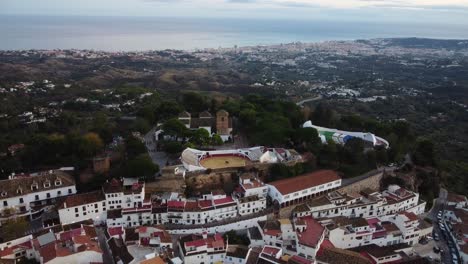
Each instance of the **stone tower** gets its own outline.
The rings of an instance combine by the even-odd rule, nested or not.
[[[217,134],[222,135],[228,135],[230,134],[229,119],[229,114],[227,111],[223,110],[219,110],[216,114],[216,124]]]

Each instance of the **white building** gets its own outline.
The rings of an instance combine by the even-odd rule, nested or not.
[[[24,257],[28,259],[33,259],[35,255],[34,256],[34,251],[32,248],[32,242],[33,236],[29,235],[27,236],[21,237],[10,241],[6,241],[0,244],[0,263],[16,263],[15,261],[19,260]]]
[[[93,227],[82,227],[58,233],[49,232],[39,236],[32,241],[34,253],[34,257],[39,263],[58,264],[81,263],[103,263],[103,253],[97,240],[96,234]]]
[[[336,247],[343,249],[354,248],[373,244],[379,246],[388,246],[405,243],[410,245],[414,245],[422,238],[431,234],[433,229],[432,225],[421,220],[413,213],[407,212],[403,212],[395,215],[384,216],[380,218],[370,218],[366,219],[361,217],[357,218],[336,217],[319,220],[321,224],[325,226],[328,230],[329,241]]]
[[[426,201],[420,201],[418,193],[407,190],[396,185],[390,185],[387,190],[383,191],[382,193],[373,191],[367,189],[359,193],[346,193],[335,191],[328,194],[311,200],[305,204],[296,207],[293,213],[295,217],[299,217],[307,215],[311,215],[315,218],[332,217],[344,216],[347,217],[365,217],[363,218],[382,216],[396,213],[406,211],[412,212],[419,215],[423,213],[426,205]]]
[[[367,142],[373,146],[382,146],[388,148],[390,144],[386,140],[371,133],[361,132],[355,132],[343,131],[335,129],[322,127],[313,125],[311,121],[308,121],[303,124],[303,128],[312,128],[316,129],[321,140],[325,145],[328,141],[332,141],[338,144],[344,145],[349,140],[354,138],[358,138],[366,142]]]
[[[199,225],[262,212],[267,208],[267,203],[266,199],[268,187],[257,178],[251,175],[240,177],[239,186],[231,196],[225,194],[220,192],[215,192],[204,195],[198,199],[194,198],[188,199],[181,197],[176,193],[169,193],[158,197],[154,197],[153,201],[145,200],[139,208],[119,208],[107,211],[107,222],[108,226],[122,226],[126,227],[137,226],[144,224],[155,225],[167,224],[190,225]],[[118,201],[113,204],[119,204]],[[110,205],[107,200],[107,205]]]
[[[68,174],[60,170],[50,171],[26,175],[16,175],[10,176],[10,179],[0,181],[0,209],[1,221],[13,216],[24,215],[30,216],[34,218],[38,216],[51,205],[55,204],[57,198],[71,195],[76,193],[76,188],[74,179]]]
[[[323,170],[314,172],[291,178],[284,179],[269,183],[268,185],[269,189],[269,195],[275,204],[276,203],[282,207],[293,205],[293,204],[305,202],[306,200],[336,189],[341,186],[341,179],[335,171],[327,170]]]
[[[75,222],[79,222],[87,220],[93,220],[97,224],[105,223],[107,217],[107,213],[106,200],[102,192],[103,191],[96,191],[94,192],[79,194],[68,196],[58,209],[59,216],[61,224],[70,224]]]
[[[173,245],[172,242],[172,238],[170,234],[161,226],[140,226],[134,231],[139,234],[139,239],[138,244],[142,246],[146,246],[155,247],[161,250],[172,249]]]
[[[226,250],[227,246],[223,238],[220,234],[211,235],[207,235],[206,232],[201,235],[203,236],[195,235],[190,235],[183,237],[178,241],[179,247],[180,255],[185,263],[198,264],[207,264],[222,263],[226,256]]]

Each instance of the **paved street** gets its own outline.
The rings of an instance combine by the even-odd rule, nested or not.
[[[434,200],[434,204],[431,210],[427,213],[427,217],[432,221],[434,225],[434,229],[433,234],[438,234],[440,241],[435,241],[435,243],[439,248],[443,250],[442,259],[442,263],[452,263],[452,257],[447,243],[447,239],[444,235],[442,231],[439,227],[437,216],[438,212],[443,210],[446,202],[447,196],[447,192],[445,189],[441,188],[438,198]]]
[[[156,128],[157,127],[154,127],[144,136],[145,140],[146,147],[148,151],[148,153],[152,159],[154,163],[158,165],[160,169],[161,169],[166,166],[166,164],[169,159],[165,152],[160,151],[156,151],[157,142],[155,140],[154,135]]]
[[[96,227],[96,232],[98,237],[98,241],[101,248],[103,252],[103,263],[114,263],[111,252],[108,246],[107,242],[107,238],[106,238],[104,233],[105,228],[101,227]]]
[[[436,241],[432,240],[428,242],[430,243],[425,244],[425,245],[417,243],[413,248],[413,252],[423,257],[428,257],[433,260],[438,261],[440,261],[440,257],[441,257],[439,253],[436,253],[433,251],[434,245],[435,247],[438,243]]]

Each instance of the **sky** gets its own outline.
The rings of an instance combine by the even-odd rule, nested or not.
[[[466,25],[468,31],[468,0],[0,0],[0,15],[60,15],[70,16],[74,15],[85,16],[138,16],[161,17],[201,17],[212,18],[219,17],[261,19],[329,20],[338,21],[364,21],[389,22],[436,23]]]

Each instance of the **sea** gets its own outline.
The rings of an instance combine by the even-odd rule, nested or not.
[[[0,50],[43,49],[87,49],[109,51],[131,51],[177,49],[190,50],[225,47],[263,45],[297,42],[315,42],[331,40],[347,40],[377,38],[404,37],[414,37],[460,39],[468,39],[468,31],[465,25],[447,25],[419,23],[404,24],[400,23],[309,20],[242,19],[225,18],[185,18],[163,17],[100,17],[78,16],[56,16],[0,15]]]

